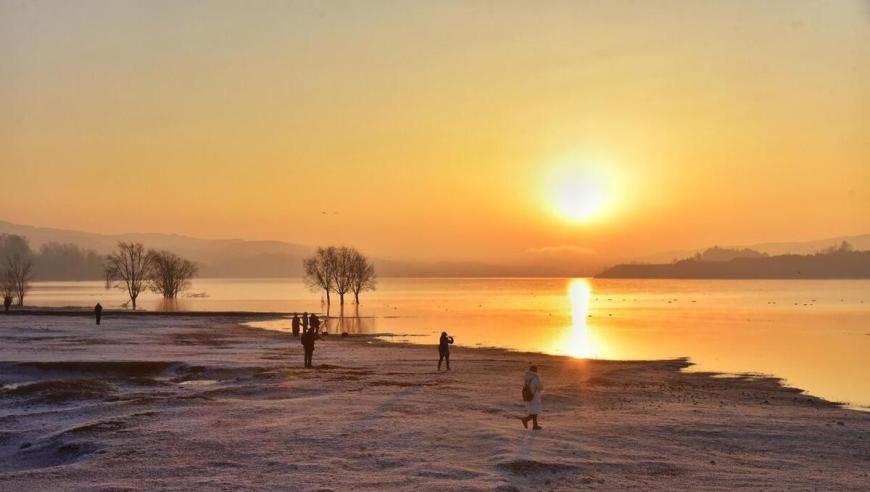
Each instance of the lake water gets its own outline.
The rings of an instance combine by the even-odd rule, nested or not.
[[[349,299],[342,320],[336,299],[331,310],[330,331],[392,333],[389,339],[434,345],[441,331],[449,332],[460,346],[488,346],[588,358],[641,360],[686,357],[696,364],[692,370],[771,374],[821,397],[870,409],[870,280],[690,280],[545,279],[379,279],[378,292],[366,293],[358,310]],[[215,311],[325,312],[319,293],[311,293],[298,279],[198,279],[187,294],[174,305],[166,305],[151,292],[140,297],[140,308]],[[26,302],[33,306],[92,306],[98,301],[108,308],[120,307],[125,300],[122,291],[105,289],[102,282],[36,282]],[[257,325],[265,328],[289,330],[289,321],[284,319]]]

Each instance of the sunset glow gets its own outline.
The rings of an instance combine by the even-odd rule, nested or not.
[[[0,0],[0,431],[0,490],[334,490],[339,491],[598,490],[866,490],[870,436],[870,0],[549,0],[255,0]]]
[[[601,167],[570,165],[554,172],[550,179],[545,195],[551,202],[551,206],[555,214],[566,221],[579,224],[592,222],[602,219],[612,201],[612,192],[611,185]]]
[[[677,15],[652,3],[552,2],[535,9],[509,2],[494,9],[473,2],[267,3],[254,6],[217,0],[208,7],[188,2],[94,2],[92,10],[70,2],[3,2],[0,6],[2,68],[0,72],[0,158],[5,184],[1,218],[18,223],[104,233],[155,232],[203,237],[353,244],[377,256],[529,265],[526,274],[556,270],[571,261],[570,273],[593,274],[612,263],[663,251],[864,234],[870,225],[870,118],[870,26],[865,3],[798,2],[790,9],[764,2],[746,16],[739,2],[686,2]]]

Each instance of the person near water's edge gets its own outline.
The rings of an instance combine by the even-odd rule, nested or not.
[[[310,320],[309,324],[311,329],[315,334],[319,336],[320,334],[320,321],[318,317],[314,314],[312,313],[310,316]]]
[[[319,330],[319,322],[316,317],[312,313],[311,318],[311,326],[303,332],[301,340],[304,350],[304,368],[313,368],[313,353],[315,346],[315,342],[319,337],[318,328]]]
[[[449,345],[454,343],[453,337],[448,336],[446,332],[442,332],[439,342],[439,354],[438,369],[440,372],[441,368],[442,361],[446,361],[446,370],[450,371],[450,358]]]
[[[312,335],[310,331],[306,329],[302,334],[300,339],[300,343],[302,344],[304,352],[304,367],[309,368],[311,359],[313,355],[313,344]]]
[[[13,300],[11,295],[7,295],[5,296],[4,297],[4,310],[7,314],[9,311]]]
[[[309,316],[307,312],[304,312],[301,319],[302,325],[302,334],[303,334],[308,331],[309,327]]]
[[[538,417],[542,411],[542,406],[541,395],[543,388],[536,365],[532,365],[527,371],[525,375],[523,390],[523,398],[526,404],[527,410],[527,416],[521,418],[524,427],[528,428],[528,422],[531,420],[533,424],[533,430],[538,430],[542,429],[538,422]]]
[[[101,317],[103,309],[103,308],[100,303],[97,303],[94,308],[96,322],[96,326],[101,324]]]
[[[298,313],[294,313],[291,325],[292,327],[292,334],[294,337],[298,337],[300,333],[300,320],[298,316]]]

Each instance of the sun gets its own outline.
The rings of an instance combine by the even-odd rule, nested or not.
[[[549,177],[545,189],[546,199],[553,213],[564,220],[573,223],[587,223],[600,218],[606,211],[610,203],[612,194],[610,188],[610,183],[603,168],[591,166],[567,165],[554,170]]]

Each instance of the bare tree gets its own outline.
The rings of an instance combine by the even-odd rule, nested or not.
[[[352,267],[354,252],[351,248],[343,246],[338,248],[332,248],[334,251],[334,261],[335,267],[332,271],[333,276],[332,289],[340,296],[340,305],[343,309],[345,296],[351,289],[352,285]]]
[[[17,254],[24,258],[32,258],[32,251],[26,237],[13,234],[0,233],[0,258],[4,258],[4,264],[6,259]]]
[[[151,266],[149,278],[149,288],[153,291],[162,295],[164,299],[176,299],[179,293],[190,286],[190,279],[194,277],[198,271],[197,266],[192,262],[169,251],[152,251],[148,253],[151,258]]]
[[[4,297],[16,298],[19,306],[23,305],[25,296],[30,287],[29,283],[32,278],[32,253],[29,243],[25,237],[13,234],[2,233],[0,237],[0,262],[2,262],[2,271],[0,271],[0,283],[2,287]]]
[[[133,243],[119,242],[117,251],[106,256],[105,263],[105,270],[107,283],[111,283],[121,290],[125,290],[135,311],[138,296],[148,284],[153,260],[151,253],[146,251],[143,243]]]
[[[336,248],[332,247],[325,248],[319,247],[314,256],[304,259],[303,264],[304,270],[303,279],[308,286],[313,290],[322,290],[326,293],[327,307],[331,304],[330,293],[333,289],[334,270],[336,265]]]
[[[27,292],[30,288],[30,282],[33,276],[32,271],[33,264],[31,257],[16,252],[6,258],[6,268],[3,281],[4,287],[4,291],[8,290],[17,300],[17,305],[20,307],[24,305],[24,299]]]
[[[367,257],[355,249],[352,249],[350,267],[350,287],[355,299],[355,303],[359,305],[359,294],[364,291],[372,290],[376,290],[376,276],[373,264],[369,261]]]
[[[331,303],[331,293],[339,294],[340,304],[343,308],[346,294],[353,292],[355,300],[358,305],[360,292],[376,289],[376,281],[374,268],[365,256],[355,249],[345,246],[337,247],[319,247],[315,255],[304,260],[304,281],[314,290],[323,290],[326,294],[327,308]]]
[[[4,300],[8,297],[10,298],[14,297],[14,283],[11,277],[5,269],[0,273],[0,289],[2,296]]]

